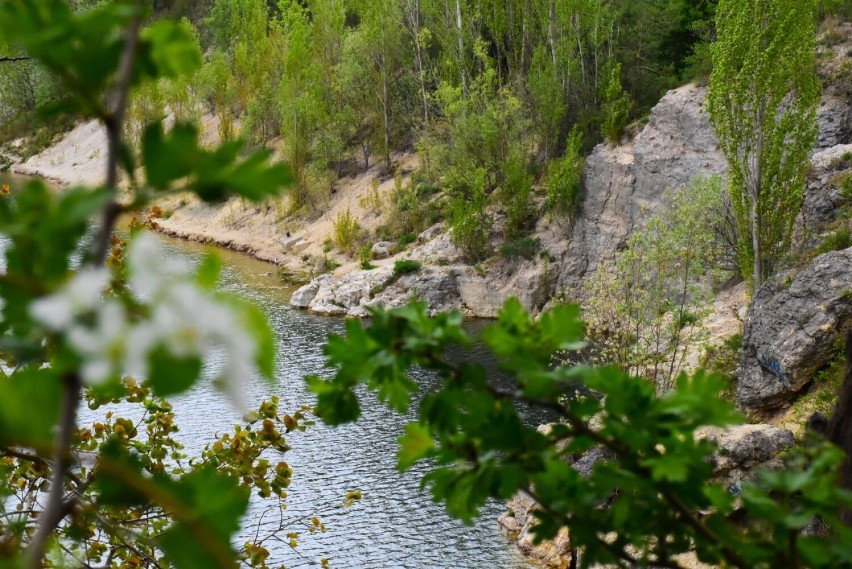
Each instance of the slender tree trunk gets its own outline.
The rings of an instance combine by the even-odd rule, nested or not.
[[[389,107],[390,103],[389,98],[388,71],[388,63],[386,54],[384,52],[384,41],[383,42],[383,48],[381,56],[382,98],[383,125],[384,151],[386,165],[389,171],[391,164],[390,157],[390,128]],[[382,34],[384,40],[385,30],[384,18],[382,18]]]
[[[749,156],[748,165],[749,178],[748,183],[748,189],[751,202],[751,233],[753,253],[753,286],[755,293],[762,285],[765,274],[766,262],[765,256],[767,252],[762,249],[762,234],[763,224],[760,199],[763,192],[762,183],[762,158],[763,154],[766,106],[766,100],[762,100],[758,109],[757,124],[757,138],[755,151]]]
[[[457,35],[458,57],[459,70],[463,92],[466,96],[469,93],[464,62],[465,56],[463,34],[463,23],[461,5],[461,0],[456,0],[456,17]]]
[[[763,278],[762,255],[760,239],[760,215],[758,205],[756,201],[752,201],[751,206],[751,219],[752,237],[753,259],[753,286],[755,292],[763,285]]]
[[[388,76],[386,68],[382,73],[383,105],[384,147],[385,153],[385,162],[389,170],[391,165],[390,154],[390,129],[389,106],[389,99]]]
[[[420,11],[419,0],[414,0],[414,7],[413,20],[415,36],[415,50],[416,62],[418,69],[424,113],[424,123],[429,124],[429,111],[428,94],[426,86],[424,65],[423,62],[423,52],[420,35]]]
[[[554,72],[554,77],[558,77],[557,58],[555,36],[556,21],[555,0],[550,0],[549,5],[549,12],[548,17],[549,21],[548,32],[548,39],[550,46],[553,74]]]
[[[579,16],[579,12],[574,12],[574,24],[576,39],[577,41],[580,70],[581,83],[585,85],[587,84],[586,77],[586,73],[583,48],[581,37],[581,33]]]

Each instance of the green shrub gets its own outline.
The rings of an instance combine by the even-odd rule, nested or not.
[[[410,259],[402,259],[395,261],[392,274],[396,277],[406,274],[416,272],[420,270],[423,265],[418,261]]]
[[[506,178],[500,195],[501,201],[506,210],[507,218],[504,230],[504,236],[508,239],[516,238],[527,232],[534,221],[531,205],[532,178],[526,170],[526,161],[520,157],[516,157],[507,163],[505,172]]]
[[[361,232],[361,228],[356,219],[352,216],[351,212],[348,208],[343,212],[339,213],[333,224],[334,245],[341,251],[347,253],[353,253]]]
[[[397,243],[400,249],[404,249],[408,245],[416,241],[418,239],[414,233],[405,233],[398,238]]]
[[[629,112],[633,104],[629,96],[622,86],[621,79],[621,65],[617,63],[610,67],[607,81],[602,94],[603,102],[601,128],[602,135],[611,143],[615,145],[619,143],[629,116]]]
[[[500,255],[508,259],[521,258],[528,260],[533,260],[540,249],[540,239],[531,237],[525,237],[504,243],[500,248]]]
[[[847,202],[852,203],[852,174],[847,173],[842,176],[839,182],[841,197]]]
[[[843,228],[826,235],[824,239],[816,249],[816,254],[819,255],[829,252],[842,250],[852,246],[852,234],[849,229]]]
[[[437,183],[430,181],[423,181],[419,182],[414,186],[416,195],[421,198],[430,196],[440,191],[441,187]]]
[[[365,244],[360,248],[359,253],[359,258],[360,268],[363,270],[371,270],[375,268],[371,261],[372,259],[372,255],[371,248],[369,244]]]
[[[581,154],[583,135],[576,128],[571,134],[568,140],[566,150],[562,157],[551,162],[548,166],[546,181],[546,196],[545,207],[548,212],[554,213],[565,214],[574,210],[578,202],[582,172],[584,164]]]
[[[492,222],[485,210],[485,194],[484,189],[481,185],[473,194],[472,200],[461,197],[456,198],[452,201],[450,218],[451,232],[450,237],[453,244],[460,248],[467,259],[474,262],[483,259],[488,251],[488,239]]]

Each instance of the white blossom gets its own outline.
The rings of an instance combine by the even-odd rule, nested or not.
[[[139,299],[150,298],[176,278],[186,277],[189,273],[189,267],[187,263],[180,259],[168,257],[157,238],[148,233],[141,233],[134,238],[129,247],[127,257],[130,274],[130,288]]]
[[[248,410],[243,395],[245,381],[256,373],[257,347],[243,317],[235,307],[220,300],[190,280],[188,265],[181,260],[169,259],[156,238],[148,234],[139,234],[131,243],[128,251],[129,285],[137,300],[150,308],[148,315],[131,322],[124,306],[117,299],[101,299],[101,294],[109,279],[107,269],[83,269],[58,293],[36,301],[29,307],[33,318],[53,331],[64,333],[68,344],[83,360],[80,372],[85,383],[97,384],[117,375],[128,375],[143,379],[148,377],[150,356],[155,349],[164,348],[177,358],[196,357],[207,364],[220,354],[224,360],[214,379],[241,412]]]
[[[63,288],[55,294],[38,299],[31,304],[29,310],[33,319],[53,331],[62,331],[67,329],[77,317],[93,310],[98,302],[102,292],[109,281],[110,273],[104,268],[87,268],[79,271]]]
[[[123,364],[128,325],[125,309],[120,303],[114,300],[106,300],[97,307],[94,326],[75,324],[67,332],[68,344],[85,360],[81,370],[81,377],[86,383],[97,384],[106,380],[117,372]]]

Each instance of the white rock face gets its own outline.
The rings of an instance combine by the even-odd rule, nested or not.
[[[292,296],[290,301],[290,305],[295,308],[304,309],[308,308],[318,292],[320,287],[316,280],[298,289]]]
[[[599,144],[587,159],[583,177],[584,197],[580,207],[580,214],[574,227],[571,241],[559,263],[561,269],[557,288],[577,293],[586,275],[594,271],[602,260],[610,258],[623,246],[631,232],[652,214],[660,211],[665,204],[666,192],[686,186],[696,177],[724,173],[727,167],[725,158],[719,149],[718,141],[703,104],[708,89],[695,85],[687,85],[668,92],[651,111],[648,123],[631,143],[616,147],[606,144]]]

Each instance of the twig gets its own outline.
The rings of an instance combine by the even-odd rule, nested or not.
[[[127,38],[121,58],[116,87],[114,104],[112,110],[103,120],[107,132],[108,142],[108,154],[106,178],[105,186],[112,195],[112,201],[104,208],[100,230],[94,243],[92,262],[96,264],[103,263],[106,257],[113,228],[122,210],[116,199],[118,180],[119,157],[121,142],[121,130],[128,101],[135,57],[138,49],[141,24],[141,18],[138,14],[131,22],[127,32]],[[142,0],[137,0],[136,6],[141,8]]]
[[[30,61],[32,58],[25,56],[2,56],[0,59],[0,63],[26,61]]]
[[[27,550],[28,566],[32,569],[39,569],[48,538],[65,514],[67,509],[73,506],[73,499],[63,504],[64,481],[70,462],[69,452],[76,423],[76,414],[82,383],[78,373],[74,372],[64,377],[63,386],[62,405],[51,485],[45,510],[39,520],[38,527]],[[132,20],[128,29],[124,48],[121,58],[116,88],[114,109],[104,122],[109,139],[109,149],[106,187],[113,195],[113,200],[104,208],[102,225],[93,246],[93,255],[89,260],[90,265],[99,266],[105,261],[111,233],[121,209],[115,199],[120,146],[121,126],[128,99],[134,61],[138,46],[142,15],[138,13]],[[137,8],[141,8],[141,0],[136,0]]]
[[[76,420],[76,414],[81,383],[79,374],[73,372],[63,378],[63,389],[62,404],[59,427],[57,437],[53,472],[46,507],[40,517],[37,529],[31,541],[27,551],[28,565],[31,569],[38,569],[41,565],[47,541],[51,533],[63,517],[67,506],[63,502],[65,475],[69,465],[69,450]]]

